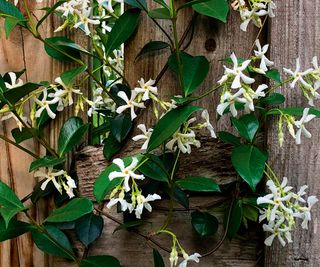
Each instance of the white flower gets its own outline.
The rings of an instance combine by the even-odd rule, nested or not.
[[[225,71],[225,72],[223,76],[217,83],[222,84],[227,81],[230,76],[234,79],[232,83],[231,88],[236,89],[241,87],[241,80],[246,84],[251,84],[255,82],[255,80],[245,75],[243,72],[248,66],[250,64],[251,60],[247,60],[245,61],[239,66],[238,60],[234,53],[232,53],[230,57],[234,65],[232,69],[228,68],[224,65]]]
[[[239,97],[245,92],[245,91],[242,87],[238,92],[232,95],[229,91],[225,92],[221,97],[221,102],[217,107],[217,113],[222,116],[226,108],[230,107],[230,111],[233,117],[236,117],[237,115],[237,111],[235,107],[235,103],[237,102],[242,103],[247,103],[247,100],[244,98]]]
[[[91,33],[90,29],[89,28],[89,24],[97,25],[101,23],[100,22],[99,20],[94,20],[89,18],[91,10],[91,8],[89,8],[85,10],[84,9],[82,13],[78,14],[79,16],[79,20],[74,26],[74,28],[76,28],[80,27],[84,31],[86,35],[90,35]]]
[[[265,10],[260,8],[265,8],[265,6],[254,5],[252,9],[252,10],[245,9],[241,10],[240,11],[240,15],[243,22],[241,23],[240,28],[241,30],[246,32],[249,22],[252,21],[256,26],[260,28],[262,25],[262,23],[260,17],[263,16],[267,15],[269,13]]]
[[[124,67],[123,64],[124,59],[122,49],[116,49],[112,51],[114,52],[113,53],[114,57],[108,57],[108,62],[112,65],[120,72],[122,72]]]
[[[296,214],[296,217],[300,218],[303,220],[301,224],[302,228],[304,229],[308,229],[308,222],[311,221],[311,213],[310,211],[313,205],[318,202],[318,198],[315,196],[309,196],[307,200],[308,206],[306,207],[302,207],[300,210],[303,212]]]
[[[275,9],[277,8],[276,4],[271,0],[267,0],[266,2],[268,6],[268,14],[270,18],[271,18],[275,17],[274,10]]]
[[[124,198],[125,195],[123,191],[121,191],[118,198],[114,198],[110,199],[109,203],[107,204],[107,208],[109,208],[109,209],[113,206],[119,202],[121,206],[121,211],[125,212],[123,211],[129,210],[130,214],[133,210],[133,208],[132,204],[127,202]]]
[[[312,63],[314,69],[313,74],[314,75],[315,75],[316,80],[314,85],[314,89],[316,90],[320,88],[320,68],[318,63],[318,59],[316,55],[314,58],[313,56]]]
[[[135,214],[136,218],[140,219],[143,212],[143,208],[146,208],[150,213],[152,210],[152,206],[147,202],[158,200],[162,198],[157,194],[150,195],[149,193],[147,197],[145,197],[141,194],[138,194],[136,198],[137,204],[137,205],[135,209]]]
[[[144,79],[142,77],[138,82],[140,86],[141,87],[138,87],[134,88],[134,92],[135,90],[138,94],[142,93],[143,94],[142,99],[144,101],[148,100],[151,96],[151,99],[153,95],[157,95],[158,94],[157,89],[157,87],[153,86],[155,84],[155,80],[149,79],[149,81],[145,83]]]
[[[58,99],[55,99],[47,100],[48,95],[47,90],[47,88],[44,88],[43,93],[42,100],[40,101],[39,99],[35,98],[35,102],[41,107],[36,111],[35,116],[36,117],[40,117],[42,112],[45,110],[47,111],[49,117],[50,117],[55,120],[56,114],[51,110],[50,105],[54,104],[58,102]]]
[[[87,113],[89,117],[91,117],[93,113],[97,108],[97,106],[103,105],[104,103],[102,96],[98,96],[94,101],[89,101],[91,100],[86,99],[86,101],[90,107],[90,108]]]
[[[126,92],[121,91],[119,93],[118,91],[118,96],[126,102],[126,105],[119,106],[116,110],[116,112],[120,114],[121,113],[125,110],[129,108],[131,112],[131,120],[135,119],[137,116],[134,110],[135,107],[141,108],[145,108],[144,104],[143,103],[139,103],[134,101],[137,95],[138,94],[134,91],[131,91],[131,98],[129,99],[125,93]]]
[[[63,170],[55,171],[54,172],[53,167],[49,167],[48,169],[47,167],[47,172],[37,171],[34,174],[35,177],[42,177],[47,179],[41,184],[41,189],[44,190],[49,182],[52,181],[57,190],[61,193],[62,193],[62,189],[61,185],[57,182],[56,178],[57,178],[65,174],[65,171]]]
[[[209,114],[207,110],[206,109],[202,111],[201,117],[205,120],[204,127],[206,127],[208,129],[212,138],[216,138],[216,135],[213,127],[211,123],[210,122]]]
[[[256,91],[254,91],[251,89],[243,93],[244,98],[247,100],[245,104],[245,111],[248,113],[255,110],[253,101],[254,99],[258,99],[260,97],[265,97],[265,92],[264,92],[268,87],[267,85],[263,84],[261,86],[260,84]]]
[[[113,163],[117,165],[120,169],[120,173],[119,171],[114,171],[109,174],[109,179],[110,181],[116,178],[124,178],[124,188],[126,192],[130,191],[129,182],[129,178],[142,180],[145,178],[144,175],[141,175],[134,173],[133,169],[137,166],[138,162],[138,159],[135,157],[133,157],[130,165],[126,167],[123,160],[119,158],[113,160]]]
[[[195,145],[196,147],[200,147],[200,142],[194,138],[196,137],[194,131],[191,130],[185,133],[182,133],[178,130],[172,137],[172,139],[166,144],[166,148],[173,151],[177,148],[173,146],[177,143],[177,145],[181,152],[185,154],[186,153],[190,154],[191,152],[191,145]]]
[[[255,44],[256,44],[258,50],[255,50],[254,52],[256,57],[261,60],[259,69],[262,70],[262,74],[265,74],[266,71],[268,71],[268,67],[269,67],[275,64],[271,61],[264,55],[267,53],[269,46],[270,45],[266,44],[262,48],[259,40],[256,40]]]
[[[198,253],[195,253],[189,256],[187,253],[183,252],[183,256],[184,260],[180,263],[178,267],[186,267],[188,262],[189,261],[193,261],[197,263],[199,263],[199,258],[202,256]]]
[[[285,246],[286,242],[285,242],[284,238],[286,238],[288,243],[292,243],[291,235],[289,227],[280,228],[279,226],[277,227],[272,227],[266,224],[263,225],[263,229],[266,233],[267,232],[273,233],[267,238],[266,238],[264,242],[266,246],[271,246],[273,241],[276,236],[280,242],[282,246]]]
[[[73,198],[75,196],[73,190],[73,189],[77,188],[75,181],[74,181],[65,171],[64,176],[67,180],[67,182],[62,183],[62,184],[64,188],[64,189],[69,197],[69,198]]]
[[[309,108],[305,108],[303,112],[303,115],[300,121],[295,121],[295,125],[298,129],[296,133],[296,144],[301,144],[301,134],[302,132],[304,136],[308,138],[311,138],[312,135],[311,134],[305,127],[305,123],[306,123],[310,121],[316,117],[315,115],[308,115],[309,111]]]
[[[11,84],[10,84],[6,82],[5,81],[5,85],[7,89],[11,89],[22,86],[23,85],[23,81],[21,79],[17,79],[17,77],[15,73],[13,72],[9,72],[8,75],[9,75],[11,80]]]
[[[175,244],[172,248],[169,259],[170,263],[170,267],[176,266],[177,263],[179,258],[178,255],[178,253],[176,249],[176,248]]]
[[[56,91],[53,95],[56,99],[57,102],[62,99],[66,100],[63,102],[65,102],[64,106],[71,105],[73,104],[73,94],[77,94],[82,95],[82,91],[81,93],[80,89],[75,89],[71,86],[73,85],[67,85],[62,81],[61,77],[57,77],[55,80],[55,82],[59,84],[63,89],[60,89]],[[51,95],[52,94],[48,95],[51,96]]]
[[[141,148],[141,150],[146,150],[148,146],[149,141],[153,130],[154,129],[150,128],[147,130],[146,131],[146,126],[144,124],[140,124],[136,127],[138,128],[144,133],[133,137],[132,139],[135,141],[141,140],[145,140]]]
[[[292,88],[296,87],[295,86],[298,81],[305,87],[309,89],[313,87],[303,79],[304,76],[309,74],[314,70],[310,68],[303,72],[300,71],[301,66],[300,65],[300,61],[298,57],[296,60],[296,69],[297,70],[293,71],[290,69],[284,68],[284,71],[288,74],[290,75],[295,79],[291,82],[290,87]]]

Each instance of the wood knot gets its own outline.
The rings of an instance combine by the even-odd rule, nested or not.
[[[216,41],[212,38],[208,39],[205,41],[205,49],[210,52],[216,51],[215,50],[217,45],[216,46]]]

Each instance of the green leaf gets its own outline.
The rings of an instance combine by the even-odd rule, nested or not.
[[[208,213],[196,211],[191,214],[192,219],[191,221],[193,228],[201,238],[215,234],[217,232],[219,224],[218,220],[212,215]]]
[[[241,176],[243,180],[247,182],[253,191],[255,191],[257,185],[262,179],[265,166],[265,162],[267,161],[267,155],[256,147],[251,145],[241,145],[234,148],[231,157],[232,163],[238,174]]]
[[[120,143],[125,140],[125,139],[131,130],[133,125],[131,118],[132,117],[128,114],[124,113],[123,114],[119,114],[114,118],[111,119],[111,132],[118,142]]]
[[[235,128],[243,138],[245,138],[247,141],[252,142],[259,128],[259,123],[257,119],[254,114],[246,114],[238,119],[233,117],[231,119],[232,123]]]
[[[165,267],[164,261],[160,253],[155,249],[153,249],[153,255],[154,263],[154,267]]]
[[[184,207],[184,208],[189,209],[189,201],[188,197],[185,192],[178,187],[175,187],[174,191],[174,195],[173,196],[176,201]]]
[[[87,198],[74,198],[69,202],[65,205],[59,208],[54,210],[47,218],[46,221],[49,222],[57,223],[62,222],[68,222],[73,221],[93,211],[93,205],[91,201]]]
[[[39,83],[25,83],[24,85],[8,90],[3,93],[4,98],[13,105],[17,102],[22,98],[27,95],[41,86],[43,85]]]
[[[272,93],[272,94],[266,97],[261,99],[259,102],[264,104],[271,105],[279,105],[285,102],[285,98],[282,94],[278,93]]]
[[[102,232],[104,224],[103,218],[100,216],[91,213],[82,217],[76,221],[75,230],[75,232],[78,238],[86,247],[93,242],[99,238]]]
[[[20,21],[21,21],[20,25],[26,27],[26,23],[24,22],[28,21],[26,19],[16,6],[9,2],[2,0],[0,2],[0,13],[6,17],[11,17],[15,18]]]
[[[38,230],[33,231],[32,234],[33,239],[37,247],[41,250],[49,254],[60,257],[63,257],[71,260],[75,257],[70,243],[67,237],[62,231],[55,227],[51,225],[45,225],[45,230],[48,234],[48,235]]]
[[[102,255],[104,256],[91,256],[86,258],[81,261],[81,267],[121,267],[120,263],[118,259],[112,256]]]
[[[45,156],[45,157],[38,159],[32,162],[29,169],[29,172],[34,171],[32,170],[38,169],[44,167],[48,167],[53,166],[53,167],[57,165],[62,164],[64,161],[65,163],[65,158],[58,158],[51,156]]]
[[[75,61],[71,58],[77,59],[81,59],[80,52],[81,51],[85,51],[84,49],[79,46],[70,39],[64,36],[56,36],[58,37],[54,37],[46,38],[45,40],[47,44],[45,44],[45,50],[47,54],[53,58],[58,60],[61,61],[71,62]],[[66,54],[71,56],[72,58],[66,56]],[[59,51],[55,50],[58,49]]]
[[[196,4],[203,3],[211,0],[192,0],[190,1],[189,1],[182,5],[178,7],[177,11],[178,11],[185,8]]]
[[[72,117],[67,120],[63,126],[60,131],[58,142],[58,146],[59,156],[61,157],[71,150],[77,145],[78,145],[82,138],[84,136],[88,129],[89,124],[84,124],[81,118],[79,117]]]
[[[151,41],[144,46],[136,57],[137,58],[145,54],[153,52],[162,50],[171,46],[167,43],[162,41]]]
[[[32,230],[34,227],[30,224],[20,221],[14,219],[10,220],[8,227],[3,219],[4,218],[0,218],[0,242],[10,239],[12,239],[23,234],[28,232]]]
[[[218,132],[218,136],[220,140],[221,140],[225,143],[230,144],[235,146],[239,146],[241,143],[239,139],[239,138],[228,132],[223,131],[219,131],[221,132]]]
[[[265,75],[266,77],[279,83],[281,83],[282,82],[281,77],[279,70],[275,69],[271,69],[267,71]]]
[[[33,136],[32,131],[38,135],[38,133],[36,129],[29,129],[23,128],[22,127],[21,132],[19,128],[15,128],[11,130],[11,133],[17,144],[18,144],[26,140],[33,138]]]
[[[74,79],[79,75],[86,71],[87,67],[88,66],[85,65],[66,71],[62,74],[61,73],[61,78],[62,80],[67,86],[73,83]]]
[[[6,36],[7,40],[8,39],[10,35],[16,26],[18,24],[22,21],[21,20],[14,17],[7,17],[6,16],[4,25]]]
[[[223,22],[226,22],[228,13],[229,12],[229,8],[227,0],[210,0],[203,3],[199,3],[192,6],[193,9],[199,13],[203,15],[211,17],[219,20]]]
[[[211,179],[210,178],[200,177],[187,177],[187,178],[176,181],[176,185],[185,190],[193,191],[198,192],[221,192],[218,184]]]
[[[162,144],[175,133],[184,122],[186,122],[190,115],[196,111],[201,110],[201,108],[193,106],[183,106],[172,110],[164,115],[159,121],[155,127],[150,138],[148,146],[147,153],[151,151],[156,148]]]
[[[166,8],[157,8],[152,10],[151,10],[148,12],[148,16],[155,19],[171,19],[171,17],[170,10]]]
[[[136,221],[131,221],[121,224],[115,228],[116,229],[112,232],[114,233],[120,230],[129,229],[133,228],[146,224],[146,221],[142,220],[134,220]]]
[[[154,2],[155,2],[161,5],[161,6],[166,8],[169,9],[169,6],[167,4],[165,0],[154,0]]]
[[[41,187],[42,183],[46,181],[44,180],[37,183],[36,184],[33,189],[32,196],[31,194],[31,199],[32,203],[36,204],[35,203],[42,198],[52,194],[54,187],[53,183],[48,183],[44,191],[43,189],[42,191]]]
[[[143,10],[147,10],[147,4],[146,0],[124,0],[125,3],[133,7],[135,7]]]
[[[162,182],[168,182],[169,176],[168,178],[168,173],[166,170],[166,168],[163,163],[159,156],[151,155],[150,159],[141,166],[140,166],[138,170],[147,177],[148,177],[154,180]]]
[[[25,208],[22,203],[10,187],[7,186],[4,182],[0,181],[0,213],[2,216],[5,222],[6,227],[8,227],[9,222],[16,214],[25,209]]]
[[[243,215],[245,218],[254,222],[257,222],[258,221],[259,213],[259,209],[250,205],[243,205]]]
[[[103,154],[106,159],[109,160],[111,159],[113,155],[120,151],[121,147],[122,147],[120,143],[118,141],[113,135],[112,133],[109,133],[108,137],[104,140]]]
[[[242,222],[243,214],[242,201],[240,200],[238,200],[233,204],[229,222],[229,228],[228,226],[227,236],[230,240],[235,236],[238,231],[240,227]],[[225,223],[226,225],[226,220]]]
[[[291,108],[286,108],[272,109],[267,112],[266,115],[280,115],[281,113],[294,116],[302,116],[303,114],[304,108],[302,107],[289,107]],[[316,117],[320,118],[320,112],[319,110],[314,108],[310,108],[309,113],[307,114],[311,114],[316,116]]]
[[[201,84],[205,79],[209,71],[209,63],[207,59],[203,56],[192,56],[184,52],[180,52],[180,61],[182,66],[181,75],[182,75],[184,95],[187,96],[195,91]],[[177,56],[176,52],[170,56],[168,62],[169,66],[175,73],[179,75],[179,69]]]
[[[132,35],[136,29],[138,25],[141,11],[140,9],[135,8],[133,9],[129,9],[122,14],[116,21],[110,33],[109,34],[106,44],[105,49],[106,56],[108,56],[113,50],[117,48],[123,43],[127,41]]]

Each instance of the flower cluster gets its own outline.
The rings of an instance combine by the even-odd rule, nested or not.
[[[232,2],[232,6],[234,10],[239,11],[242,22],[240,26],[240,30],[247,31],[248,24],[249,24],[251,20],[253,24],[258,27],[262,27],[262,22],[261,17],[265,16],[269,16],[270,18],[275,17],[274,11],[276,7],[275,3],[271,0],[247,0],[249,1],[241,0],[236,0]]]
[[[110,200],[108,204],[107,203],[107,208],[110,208],[116,204],[120,203],[122,211],[129,211],[130,213],[135,210],[135,216],[140,220],[144,208],[151,212],[152,208],[149,202],[161,199],[160,195],[154,194],[149,194],[145,197],[139,189],[136,180],[143,180],[145,179],[144,175],[135,173],[139,160],[134,156],[130,165],[126,166],[124,161],[119,158],[113,160],[113,162],[121,171],[114,171],[109,174],[109,180],[112,181],[112,180],[120,177],[121,181],[120,185],[115,188],[110,195]],[[128,195],[131,194],[131,202],[127,202],[126,195]],[[113,197],[118,194],[117,198]]]
[[[296,219],[302,219],[301,227],[304,229],[308,229],[308,222],[311,221],[311,208],[318,200],[316,196],[309,196],[306,200],[302,197],[306,194],[305,190],[309,187],[304,184],[297,193],[292,192],[292,187],[287,185],[288,180],[285,176],[281,184],[277,181],[276,185],[272,180],[268,180],[267,185],[271,193],[257,199],[257,205],[267,205],[267,207],[262,209],[259,221],[267,220],[267,224],[263,225],[263,230],[272,234],[265,239],[265,244],[270,247],[275,237],[277,237],[283,247],[287,243],[285,242],[292,243],[291,232],[295,227]]]
[[[73,198],[75,196],[73,190],[77,187],[74,180],[68,175],[66,171],[62,170],[56,170],[52,168],[54,167],[48,167],[45,172],[38,170],[34,173],[34,176],[37,177],[43,178],[46,180],[42,182],[41,187],[42,190],[45,190],[49,182],[52,182],[54,186],[59,192],[61,195],[62,193],[63,188],[69,197],[69,198]]]
[[[237,105],[243,105],[246,113],[249,113],[255,110],[254,105],[254,100],[255,100],[266,95],[265,90],[269,87],[264,84],[259,85],[255,91],[251,86],[255,81],[255,79],[250,77],[247,73],[249,68],[253,72],[260,74],[266,74],[268,67],[272,66],[273,62],[269,60],[266,56],[268,49],[268,45],[261,47],[260,41],[256,41],[257,50],[254,51],[255,55],[248,60],[238,59],[233,52],[230,57],[233,67],[231,68],[224,66],[225,71],[223,77],[217,82],[224,87],[220,99],[220,103],[217,108],[217,113],[222,116],[228,108],[234,117],[238,116]],[[259,66],[253,66],[257,61]]]
[[[307,69],[303,71],[301,71],[300,59],[298,57],[296,60],[296,67],[294,71],[290,69],[284,68],[284,72],[288,74],[290,79],[292,80],[290,84],[290,88],[294,88],[298,85],[302,92],[304,97],[306,97],[309,102],[309,106],[314,106],[314,100],[319,99],[320,95],[317,91],[320,87],[320,68],[318,63],[318,59],[315,55],[312,60],[312,67]]]

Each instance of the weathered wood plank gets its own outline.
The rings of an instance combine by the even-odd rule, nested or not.
[[[271,20],[270,27],[271,57],[277,66],[289,67],[295,69],[295,58],[300,57],[303,68],[309,68],[313,56],[320,56],[319,41],[320,43],[320,22],[318,18],[320,11],[320,1],[303,1],[290,0],[286,1],[277,1],[277,16]],[[311,140],[303,138],[301,146],[296,145],[288,133],[283,148],[279,149],[276,127],[269,128],[268,140],[270,155],[270,165],[274,167],[280,178],[284,176],[288,177],[290,184],[298,188],[302,185],[308,184],[310,194],[319,196],[320,192],[319,176],[320,168],[318,161],[320,134],[319,133],[320,127],[317,120],[307,125],[313,135]],[[285,267],[289,266],[300,267],[313,267],[320,266],[320,259],[319,254],[320,246],[319,242],[320,232],[320,210],[318,204],[313,210],[313,218],[308,231],[302,230],[296,231],[293,238],[293,243],[284,248],[276,242],[271,248],[266,250],[265,262],[265,266],[272,266]],[[281,91],[287,98],[290,107],[299,105],[308,106],[298,89],[293,90],[286,86]],[[276,121],[272,120],[270,125]]]

